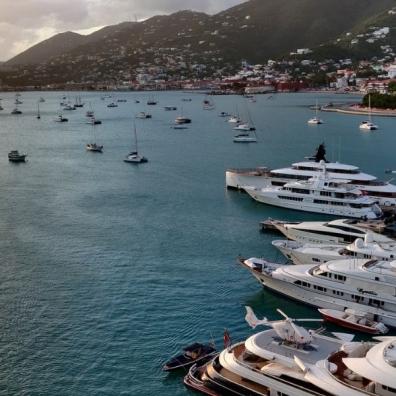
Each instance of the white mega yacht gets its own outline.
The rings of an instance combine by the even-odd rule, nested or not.
[[[374,200],[363,195],[360,191],[350,185],[345,180],[329,178],[327,174],[325,165],[323,163],[323,172],[308,180],[289,182],[281,186],[275,186],[263,188],[249,187],[245,185],[244,190],[254,199],[259,202],[275,206],[297,210],[318,213],[328,214],[336,216],[357,218],[374,219],[380,218],[383,214],[380,208]]]
[[[289,239],[303,243],[330,244],[328,243],[343,244],[349,244],[353,242],[358,238],[364,238],[369,231],[357,225],[358,221],[350,219],[339,219],[327,222],[320,221],[308,222],[296,222],[272,221],[273,226],[282,234]],[[391,238],[385,235],[370,231],[372,241],[380,243],[394,243],[395,241]]]
[[[351,309],[372,316],[374,321],[379,321],[389,326],[396,327],[396,261],[387,261],[359,259],[336,260],[321,264],[293,265],[285,265],[269,262],[263,259],[252,258],[247,260],[241,259],[240,261],[259,281],[262,285],[272,290],[303,303],[321,308],[327,308],[339,310]]]
[[[270,169],[266,167],[260,167],[252,169],[228,169],[226,172],[226,184],[227,188],[242,189],[246,186],[254,187],[259,189],[276,186],[282,186],[289,182],[299,180],[307,180],[322,172],[325,166],[329,178],[347,180],[349,184],[358,189],[365,195],[379,202],[380,206],[387,208],[396,206],[396,186],[387,182],[381,181],[374,176],[361,172],[359,168],[355,166],[334,162],[326,162],[325,153],[325,148],[322,143],[318,148],[316,154],[305,161],[294,163],[289,167],[278,169]]]
[[[376,258],[386,261],[392,261],[396,259],[396,242],[384,244],[373,242],[372,233],[367,233],[364,239],[358,238],[351,244],[346,246],[341,244],[324,244],[300,243],[295,241],[285,240],[276,240],[271,243],[276,247],[285,257],[297,265],[306,264],[313,264],[324,263],[328,261],[351,258],[370,259]]]
[[[193,366],[184,381],[187,386],[208,395],[267,396],[359,396],[368,395],[389,396],[395,393],[396,385],[396,337],[376,337],[377,342],[353,342],[348,334],[338,334],[339,338],[331,337],[321,334],[320,331],[309,330],[296,324],[296,320],[289,318],[279,310],[285,316],[285,320],[269,321],[265,318],[260,320],[248,312],[246,319],[252,327],[263,325],[271,328],[252,335],[243,342],[237,343],[226,348],[214,359],[202,366]]]

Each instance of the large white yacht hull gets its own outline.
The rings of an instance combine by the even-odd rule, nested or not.
[[[275,278],[270,274],[261,273],[245,266],[260,283],[263,286],[275,292],[283,295],[289,298],[314,307],[332,309],[343,311],[347,308],[361,312],[369,313],[373,315],[377,315],[376,319],[388,326],[396,328],[396,314],[388,311],[384,311],[375,307],[356,303],[324,294],[317,293],[313,291],[294,285],[293,283]]]
[[[263,171],[259,168],[255,169],[248,169],[244,170],[240,169],[230,169],[226,171],[226,187],[232,189],[244,190],[244,186],[251,186],[260,189],[270,187],[276,185],[278,186],[291,181],[293,179],[276,177],[271,176],[269,170]],[[377,201],[381,207],[387,208],[396,206],[396,198],[390,197],[386,197],[388,186],[378,185],[379,186],[370,185],[372,186],[355,184],[350,183],[350,185],[360,190],[366,191],[366,195],[370,198]],[[345,175],[333,173],[329,172],[329,176],[335,179],[345,177]],[[312,171],[312,177],[314,174]]]
[[[245,190],[252,198],[259,202],[270,205],[290,209],[315,213],[325,214],[343,217],[377,219],[378,217],[371,208],[367,208],[355,209],[349,206],[336,206],[314,203],[314,199],[310,197],[305,198],[301,201],[285,200],[279,199],[278,194],[282,195],[282,192],[261,190],[256,190],[246,186]]]

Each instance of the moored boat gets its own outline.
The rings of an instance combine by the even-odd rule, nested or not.
[[[170,359],[163,367],[163,371],[169,371],[176,370],[182,368],[187,368],[192,366],[192,365],[202,361],[204,358],[207,361],[214,356],[217,352],[215,348],[212,344],[204,344],[196,342],[184,348],[182,353]]]
[[[363,312],[359,312],[349,309],[342,311],[331,309],[318,309],[318,311],[326,321],[333,323],[337,325],[365,333],[377,335],[380,334],[385,334],[390,330],[381,322],[374,320],[373,315],[369,315]]]
[[[8,153],[8,158],[10,162],[25,162],[27,154],[22,154],[17,151],[19,150],[13,150]]]

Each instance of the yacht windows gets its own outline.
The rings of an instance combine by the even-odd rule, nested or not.
[[[339,234],[341,233],[322,231],[316,230],[314,231],[307,229],[300,228],[299,231],[304,232],[306,232],[310,234],[323,235],[334,237],[345,241],[346,242],[350,242],[350,243],[354,242],[357,237],[353,235]],[[358,230],[357,233],[361,233]],[[316,241],[314,238],[312,241]]]
[[[296,285],[297,285],[305,287],[310,288],[311,285],[309,285],[311,284],[300,280],[298,280],[293,283]]]
[[[334,274],[334,278],[337,280],[344,282],[346,281],[346,277],[342,275],[336,274]]]
[[[294,197],[284,196],[279,195],[278,198],[280,199],[287,200],[296,201],[300,202],[303,201],[303,198],[298,197]]]
[[[385,385],[380,385],[383,387],[381,388],[387,391],[392,393],[396,393],[396,389]],[[279,392],[278,393],[279,395]]]
[[[352,232],[358,234],[365,234],[365,232],[358,229],[353,228],[345,226],[331,224],[327,223],[326,226],[330,228],[333,228],[347,232]]]
[[[290,188],[289,190],[292,192],[296,193],[305,194],[309,194],[310,192],[309,190],[296,188]]]
[[[312,258],[312,261],[315,262],[319,262],[320,263],[321,262],[320,259],[316,258]],[[321,275],[323,275],[322,273]]]
[[[344,293],[340,291],[336,290],[334,290],[332,291],[334,295],[340,296],[344,296]]]
[[[332,204],[330,205],[337,206],[345,206],[345,203],[343,202],[334,201],[330,202]]]
[[[316,290],[324,292],[327,292],[327,289],[323,287],[315,285],[312,287]]]
[[[325,191],[320,191],[320,195],[323,196],[331,196],[331,192]]]
[[[320,204],[327,205],[330,203],[328,201],[315,199],[314,200],[313,202],[316,204]]]

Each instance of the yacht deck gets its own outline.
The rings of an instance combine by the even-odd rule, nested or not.
[[[339,340],[320,335],[315,335],[312,344],[304,346],[296,347],[294,345],[285,343],[279,338],[274,330],[269,330],[260,333],[248,339],[246,347],[254,354],[267,358],[269,354],[284,356],[293,360],[295,355],[302,360],[302,361],[312,365],[316,363],[317,361],[325,359],[330,355],[338,351],[343,342]]]

